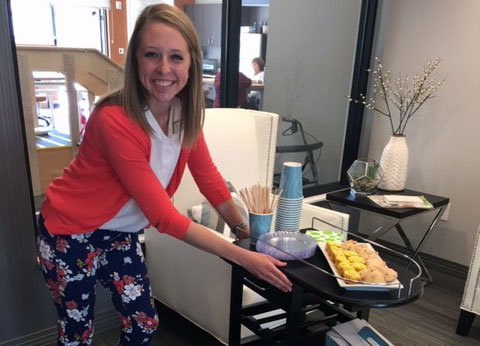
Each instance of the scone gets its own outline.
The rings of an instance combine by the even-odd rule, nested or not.
[[[387,267],[382,270],[381,271],[384,276],[385,280],[388,282],[394,281],[396,279],[398,275],[396,271],[392,269]]]
[[[354,248],[357,243],[355,240],[348,240],[344,242],[339,246],[344,250],[350,250]]]
[[[366,264],[367,268],[377,269],[381,269],[386,268],[386,263],[382,260],[379,258],[371,258],[373,259],[368,259],[366,260]]]
[[[360,256],[366,260],[377,256],[377,252],[375,251],[370,247],[366,244],[357,244],[354,248],[353,250]]]
[[[367,268],[359,273],[362,281],[364,281],[370,283],[385,283],[385,278],[381,271],[377,269],[373,268]]]

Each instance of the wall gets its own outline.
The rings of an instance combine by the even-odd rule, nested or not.
[[[123,66],[126,55],[128,41],[127,36],[127,15],[126,0],[110,0],[110,9],[108,12],[108,25],[109,57],[120,65]],[[117,8],[117,3],[121,3],[121,8]]]
[[[321,183],[338,181],[342,156],[348,103],[344,95],[349,95],[360,10],[360,1],[343,0],[337,1],[324,0],[320,1],[299,0],[295,1],[275,0],[270,3],[267,49],[267,61],[265,75],[264,110],[278,113],[281,117],[288,116],[297,118],[302,122],[305,129],[324,143],[318,165]],[[283,145],[300,144],[300,133],[288,137],[280,135],[289,125],[280,121],[278,144]],[[293,160],[302,161],[306,154],[302,153],[290,158],[283,153],[276,161]],[[295,101],[296,93],[299,97]]]
[[[261,26],[264,23],[268,24],[269,16],[269,6],[242,6],[241,19],[241,26],[252,26],[255,21],[257,24],[257,32],[261,32],[262,29]]]
[[[128,38],[130,38],[132,32],[137,18],[140,13],[143,9],[145,7],[149,5],[164,3],[171,4],[169,5],[174,5],[174,0],[127,0],[127,14],[128,34]]]
[[[195,0],[175,0],[174,3],[175,6],[183,10],[184,10],[184,6],[187,5],[191,4],[195,4]]]
[[[25,158],[26,154],[22,130],[23,126],[19,100],[19,89],[11,86],[18,85],[16,79],[11,39],[7,17],[6,6],[3,1],[0,10],[0,45],[2,49],[0,55],[2,63],[2,78],[0,78],[0,142],[0,159],[2,163],[0,175],[0,243],[0,304],[2,313],[0,315],[0,342],[29,333],[36,329],[42,329],[55,324],[54,310],[37,266],[35,262],[35,257],[33,229],[33,214],[28,169]]]
[[[480,72],[477,66],[480,59],[480,47],[477,40],[480,35],[480,2],[476,0],[406,0],[400,1],[388,0],[384,3],[377,55],[383,58],[383,65],[394,74],[419,71],[425,62],[438,56],[443,60],[436,75],[446,80],[435,98],[427,102],[410,122],[406,132],[410,155],[409,162],[407,188],[450,197],[451,205],[448,221],[441,221],[424,247],[423,252],[468,266],[473,248],[475,232],[480,222],[477,198],[480,194],[480,186],[478,182],[480,167],[480,120],[478,109],[478,93],[480,89]],[[372,158],[378,158],[390,135],[388,120],[378,114],[370,115],[373,124],[365,141],[369,141],[367,155]],[[431,216],[422,220],[422,225],[416,224],[414,219],[405,224],[407,233],[418,240],[420,235],[417,230],[431,220]],[[365,227],[376,227],[379,221],[363,218]]]

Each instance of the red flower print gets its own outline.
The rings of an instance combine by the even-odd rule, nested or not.
[[[158,323],[156,319],[154,318],[147,317],[143,323],[145,328],[148,329],[154,329],[156,328]]]
[[[148,317],[144,312],[140,312],[134,315],[133,316],[135,320],[139,323],[144,323]]]
[[[55,303],[60,304],[61,302],[60,296],[60,292],[59,288],[55,282],[53,280],[49,279],[47,281],[47,285],[52,295],[55,302]]]
[[[65,271],[59,267],[57,267],[56,270],[57,278],[59,277],[63,277],[65,275]]]
[[[93,332],[92,328],[89,328],[83,332],[82,337],[82,341],[85,342],[87,341],[89,337]]]
[[[117,290],[118,294],[122,294],[123,293],[124,283],[124,282],[120,280],[121,281],[113,281],[113,283]]]
[[[58,286],[61,291],[65,291],[64,290],[67,285],[67,281],[61,278],[57,278]]]
[[[93,265],[93,259],[95,259],[97,255],[96,254],[95,252],[92,252],[88,254],[86,260],[85,258],[85,262],[86,264],[88,269],[91,269]]]
[[[124,275],[122,278],[126,285],[127,284],[132,284],[134,282],[134,278],[128,275]]]
[[[46,268],[50,271],[54,268],[54,267],[53,263],[47,260],[46,259],[44,263]]]
[[[39,262],[42,267],[48,269],[46,270],[51,271],[54,267],[52,263],[48,260],[41,258],[39,258]]]
[[[68,241],[64,239],[57,237],[56,244],[56,250],[62,252],[66,253],[66,249],[68,246]]]
[[[122,324],[123,328],[127,328],[125,329],[131,328],[131,324],[129,319],[123,316],[120,316],[120,317]]]
[[[76,302],[74,301],[67,301],[65,304],[66,308],[72,310],[77,308],[78,306]]]
[[[129,242],[125,240],[121,241],[115,241],[113,244],[113,248],[118,249],[120,247],[122,247],[128,244]]]

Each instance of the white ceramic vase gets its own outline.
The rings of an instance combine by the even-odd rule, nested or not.
[[[380,171],[381,176],[378,184],[378,188],[389,191],[401,191],[405,189],[407,177],[408,163],[408,148],[405,135],[393,135],[383,150],[380,160]]]

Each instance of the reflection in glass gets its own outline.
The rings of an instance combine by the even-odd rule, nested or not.
[[[302,141],[300,144],[288,145],[280,145],[276,147],[277,159],[282,155],[288,153],[303,153],[302,164],[302,179],[303,187],[320,186],[318,169],[316,164],[319,160],[321,153],[321,149],[323,146],[323,142],[319,140],[313,135],[305,130],[301,122],[297,119],[293,118],[283,117],[283,121],[292,124],[282,132],[282,136],[301,136]],[[276,172],[274,175],[274,185],[278,187],[280,175],[280,172]]]
[[[304,187],[314,186],[339,181],[345,140],[345,133],[348,111],[348,103],[345,97],[350,90],[361,7],[361,0],[351,1],[336,1],[334,7],[331,1],[325,0],[312,1],[306,0],[298,0],[294,2],[284,1],[271,1],[269,6],[264,95],[263,110],[279,114],[282,120],[279,124],[277,143],[279,147],[302,145],[312,145],[319,142],[323,143],[321,150],[317,149],[312,153],[307,150],[291,152],[279,152],[276,157],[275,172],[280,173],[282,162],[289,161],[304,162],[307,155],[315,168],[306,167],[305,177],[310,185],[306,183]],[[293,134],[291,118],[303,124],[304,136],[300,130]]]
[[[214,103],[219,96],[216,95],[215,86],[215,78],[219,70],[221,54],[221,37],[222,3],[197,3],[195,4],[188,4],[184,5],[184,11],[193,23],[198,35],[200,42],[203,58],[203,64],[202,68],[203,76],[203,87],[205,98],[205,104],[208,109],[214,107]]]
[[[12,18],[15,35],[22,101],[33,191],[34,197],[41,197],[51,180],[62,174],[63,168],[75,157],[80,139],[96,97],[116,88],[120,80],[121,69],[102,55],[107,53],[105,9],[89,7],[65,2],[12,0]],[[91,48],[90,49],[62,48],[61,47]],[[109,74],[108,78],[103,75],[106,70]],[[89,60],[89,64],[81,63]]]
[[[237,100],[236,107],[247,108],[247,96],[249,89],[252,84],[252,81],[242,73],[240,71],[238,74],[238,83]],[[220,95],[221,70],[216,75],[214,81],[215,93],[215,97],[213,107],[220,107]]]
[[[252,5],[244,2],[242,5],[240,35],[239,60],[239,71],[252,81],[246,93],[246,101],[240,107],[257,110],[263,110],[263,98],[267,51],[267,39],[269,6]]]

